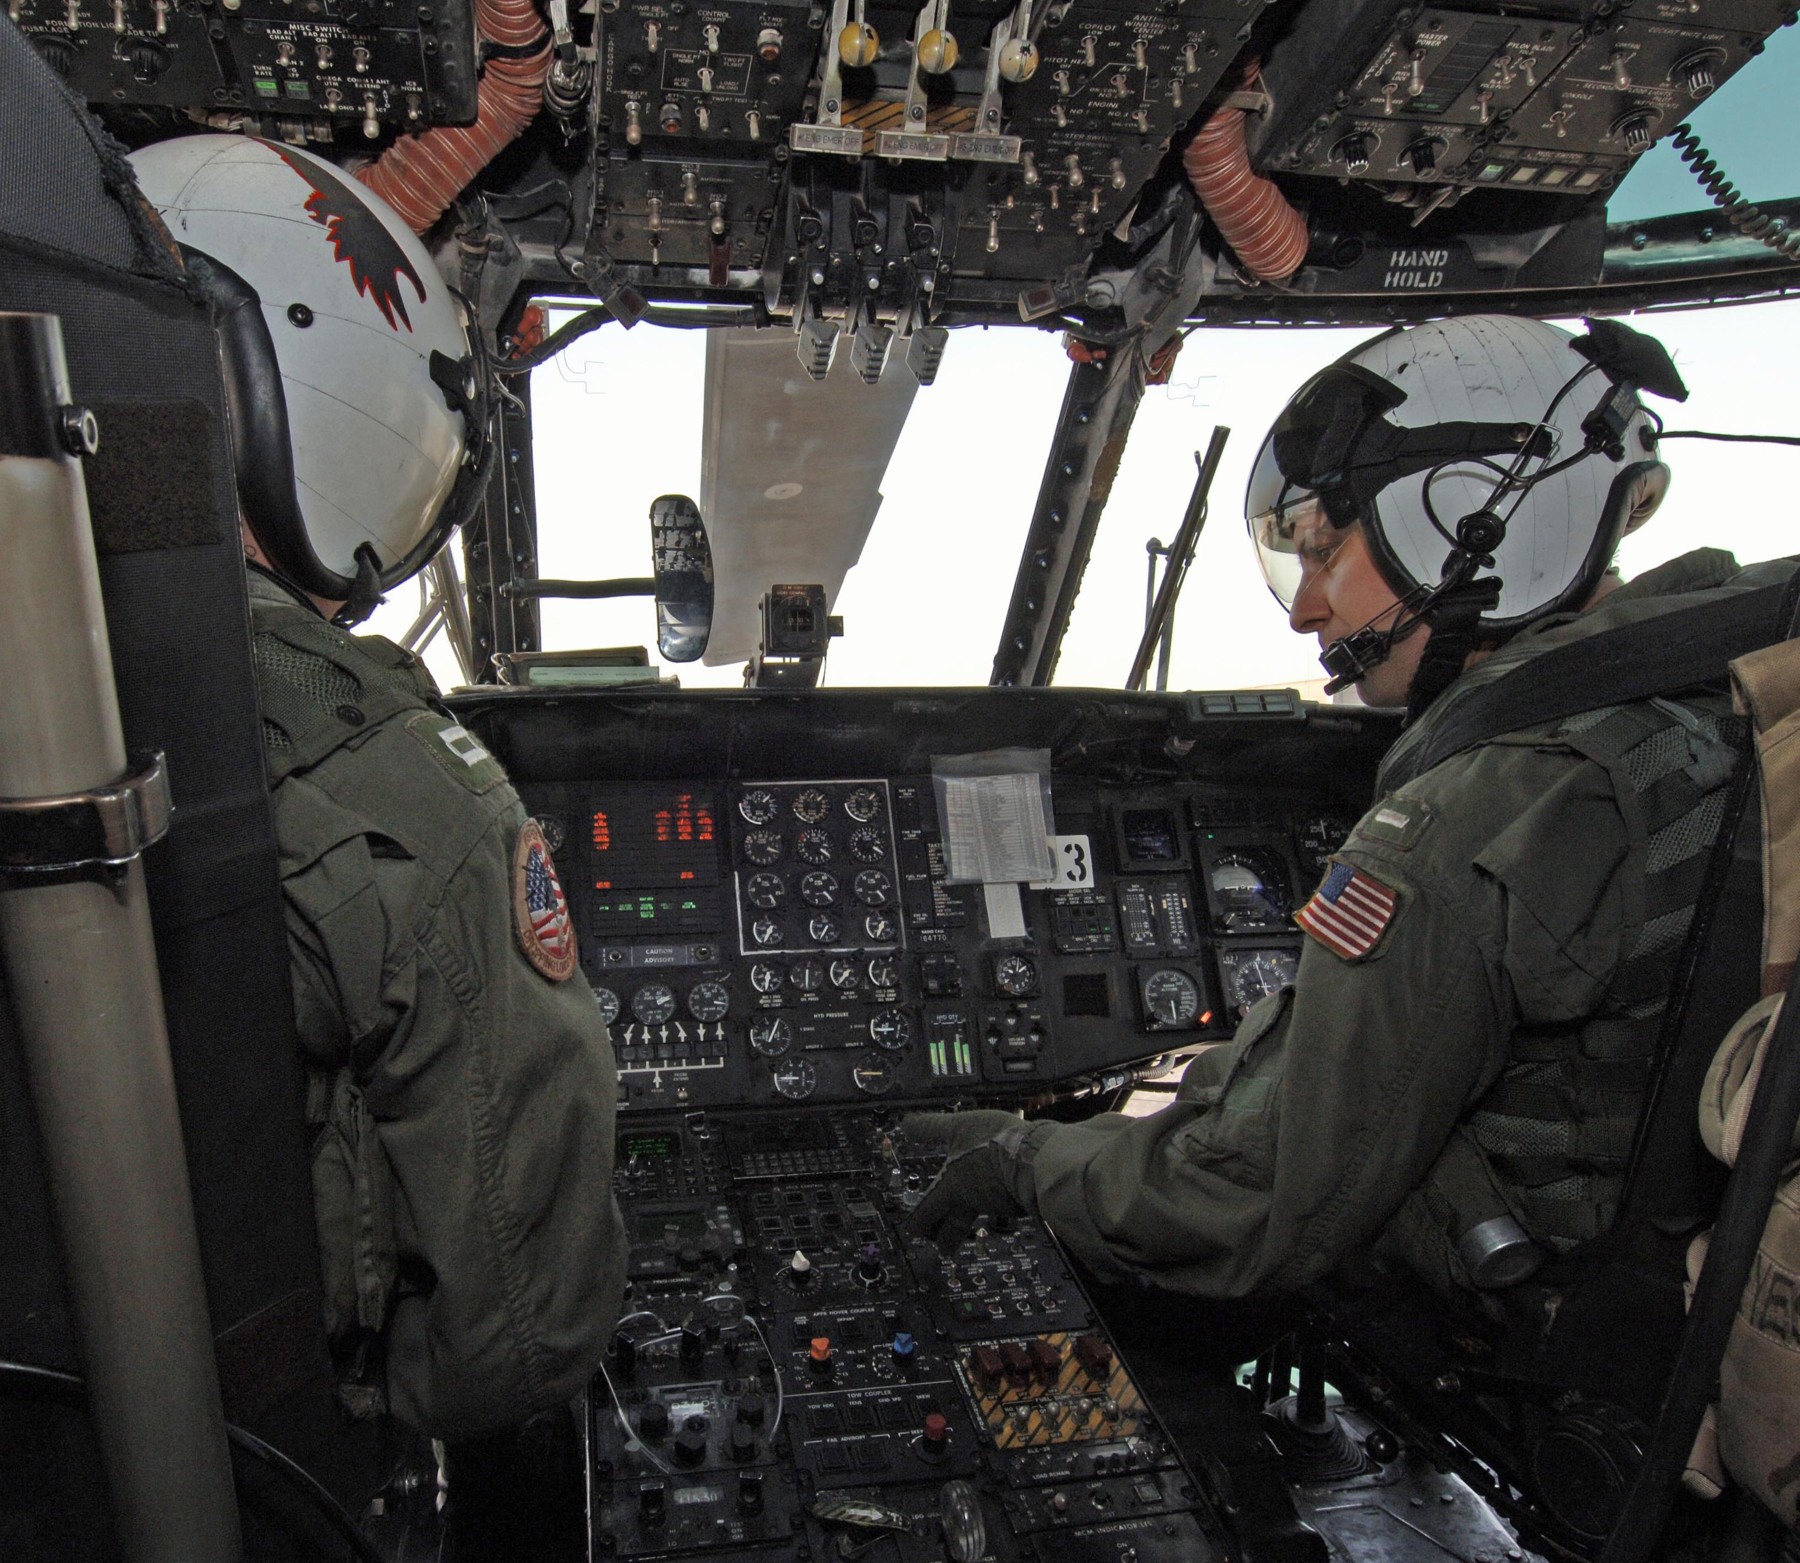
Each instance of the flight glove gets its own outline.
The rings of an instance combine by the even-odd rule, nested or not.
[[[946,1154],[945,1165],[905,1224],[910,1234],[935,1242],[941,1249],[951,1249],[971,1235],[982,1218],[1005,1219],[1036,1212],[1025,1145],[1029,1124],[1014,1114],[997,1111],[972,1111],[954,1114],[922,1113],[907,1115],[899,1126],[909,1151]]]

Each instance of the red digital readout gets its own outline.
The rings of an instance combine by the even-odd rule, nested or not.
[[[670,805],[656,810],[653,815],[656,840],[663,844],[709,842],[714,840],[714,821],[711,811],[704,805],[696,805],[692,795],[684,793],[676,796]]]

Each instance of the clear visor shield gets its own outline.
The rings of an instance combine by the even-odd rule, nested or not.
[[[1266,442],[1251,479],[1246,498],[1246,521],[1261,572],[1269,589],[1285,611],[1291,611],[1304,585],[1330,558],[1349,530],[1332,524],[1317,493],[1284,478],[1275,459],[1271,442]]]

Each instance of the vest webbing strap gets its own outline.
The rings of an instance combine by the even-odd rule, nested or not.
[[[1780,639],[1787,629],[1780,610],[1786,586],[1778,585],[1736,594],[1598,634],[1543,653],[1485,686],[1451,711],[1413,751],[1401,753],[1381,775],[1383,790],[1397,790],[1455,754],[1495,738],[1604,706],[1625,704],[1724,679],[1728,662]]]

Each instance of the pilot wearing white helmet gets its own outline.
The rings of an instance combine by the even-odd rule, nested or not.
[[[1672,980],[1737,759],[1723,675],[1639,698],[1591,699],[1586,710],[1512,717],[1510,730],[1456,734],[1488,687],[1528,691],[1540,677],[1605,689],[1604,636],[1641,625],[1640,646],[1694,611],[1786,578],[1787,563],[1739,570],[1728,554],[1700,549],[1625,584],[1609,571],[1619,538],[1653,512],[1669,481],[1640,392],[1686,395],[1660,345],[1604,320],[1582,338],[1534,320],[1475,316],[1388,332],[1311,379],[1287,404],[1262,447],[1249,487],[1246,518],[1268,582],[1298,632],[1317,635],[1335,684],[1411,716],[1378,776],[1375,799],[1295,918],[1305,937],[1295,982],[1250,1008],[1231,1042],[1196,1059],[1172,1104],[1147,1116],[1033,1123],[999,1112],[914,1115],[902,1127],[913,1142],[949,1158],[913,1216],[916,1231],[946,1241],[984,1217],[1036,1211],[1094,1276],[1150,1301],[1152,1317],[1197,1319],[1191,1300],[1290,1294],[1360,1256],[1411,1269],[1440,1291],[1483,1305],[1614,1223]]]
[[[482,382],[461,311],[420,242],[379,198],[312,153],[246,137],[202,134],[143,148],[132,159],[140,182],[213,304],[226,378],[249,575],[250,610],[299,1034],[304,1048],[326,1321],[349,1406],[391,1412],[433,1436],[462,1440],[499,1431],[576,1395],[596,1368],[620,1303],[624,1241],[610,1187],[617,1077],[607,1030],[586,980],[550,846],[490,753],[445,710],[418,660],[389,641],[345,634],[393,586],[425,566],[481,485]]]

